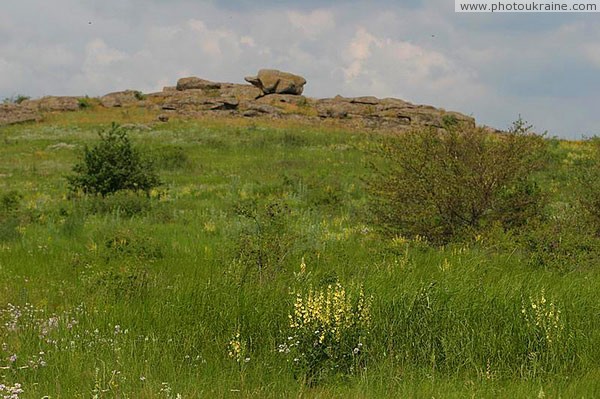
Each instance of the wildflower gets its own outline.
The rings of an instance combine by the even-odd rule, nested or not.
[[[288,344],[279,345],[279,353],[289,354],[300,374],[305,373],[312,374],[325,369],[346,373],[352,371],[358,356],[363,354],[362,347],[362,341],[369,331],[370,327],[370,310],[371,298],[366,298],[361,289],[356,296],[344,288],[340,283],[330,285],[323,289],[316,289],[310,288],[306,291],[293,293],[295,300],[289,316],[289,327],[292,334],[288,335],[287,340]],[[315,362],[308,359],[323,359]]]
[[[240,332],[238,327],[237,331],[229,342],[229,348],[228,353],[229,357],[235,360],[239,363],[246,363],[251,359],[246,356],[247,349],[246,346],[246,342],[243,340],[241,338]]]

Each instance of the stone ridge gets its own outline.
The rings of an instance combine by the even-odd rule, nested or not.
[[[357,97],[353,98],[338,96],[332,98],[316,99],[301,95],[306,80],[300,76],[274,70],[260,70],[257,76],[246,78],[253,84],[240,84],[213,82],[195,77],[181,78],[174,87],[165,87],[161,92],[146,94],[133,90],[110,93],[99,98],[100,105],[107,108],[118,107],[143,107],[160,113],[158,120],[166,121],[172,116],[180,116],[192,118],[210,114],[224,114],[249,118],[297,118],[318,120],[335,120],[350,127],[391,129],[400,131],[415,127],[426,126],[443,129],[449,123],[459,123],[475,126],[475,119],[460,113],[424,105],[416,105],[396,98]],[[0,125],[16,123],[41,119],[44,112],[76,111],[88,103],[76,97],[54,97],[50,96],[35,100],[28,100],[19,105],[13,104],[0,106]]]

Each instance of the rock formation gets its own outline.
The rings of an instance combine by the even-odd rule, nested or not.
[[[476,124],[473,118],[462,114],[424,105],[415,105],[403,100],[393,98],[359,97],[352,98],[337,96],[332,98],[318,99],[301,96],[306,80],[299,76],[280,71],[263,69],[254,77],[245,78],[250,84],[218,83],[195,77],[180,78],[175,86],[164,87],[163,91],[144,95],[138,91],[129,90],[107,94],[98,100],[103,107],[145,107],[160,114],[160,121],[169,120],[170,116],[177,115],[191,118],[217,112],[243,117],[298,118],[317,121],[324,120],[334,120],[341,124],[357,128],[375,128],[399,131],[418,126],[429,126],[443,129],[449,121],[472,125]],[[76,97],[45,97],[40,99],[23,101],[21,105],[12,104],[0,106],[0,125],[27,121],[38,120],[46,112],[79,110],[80,100]]]
[[[289,73],[271,69],[261,69],[256,76],[251,76],[245,77],[245,80],[260,89],[264,95],[271,94],[284,94],[301,95],[306,81],[303,77]]]

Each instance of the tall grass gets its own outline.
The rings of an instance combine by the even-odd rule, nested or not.
[[[163,186],[144,200],[132,197],[80,200],[67,199],[65,177],[83,145],[92,143],[103,116],[87,110],[78,114],[56,117],[46,124],[12,127],[0,132],[0,191],[18,190],[23,196],[13,214],[14,228],[0,240],[0,383],[11,387],[21,383],[23,398],[128,397],[132,398],[255,397],[595,397],[600,390],[598,360],[600,355],[599,278],[596,268],[533,268],[528,252],[505,236],[436,248],[418,239],[381,237],[370,223],[361,179],[367,175],[365,148],[374,138],[365,134],[299,125],[295,127],[264,124],[177,121],[131,133],[132,140],[148,148],[168,148],[160,174]],[[308,384],[295,370],[293,360],[277,349],[288,337],[296,297],[290,291],[324,290],[339,283],[344,287],[360,287],[371,300],[371,324],[361,367]],[[558,161],[546,173],[548,187],[554,177],[571,173],[565,163],[571,143],[554,149]],[[239,344],[240,357],[230,356],[232,341]],[[564,201],[568,193],[559,193],[554,197]]]

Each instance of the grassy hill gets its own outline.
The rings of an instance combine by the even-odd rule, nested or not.
[[[0,131],[0,187],[4,216],[0,232],[0,383],[10,387],[21,384],[22,398],[66,398],[329,397],[594,397],[600,395],[600,279],[591,248],[577,246],[587,240],[554,230],[572,209],[575,162],[588,152],[589,143],[550,141],[547,168],[536,177],[548,197],[548,222],[524,241],[499,231],[439,247],[418,238],[383,235],[372,221],[364,182],[370,178],[371,147],[382,135],[294,121],[252,120],[225,117],[154,124],[155,115],[139,109],[91,109],[48,116],[45,122],[4,127]],[[125,193],[107,197],[70,196],[66,178],[85,147],[98,141],[97,131],[114,121],[122,123],[134,143],[153,158],[163,184],[147,196]],[[306,307],[317,306],[319,294],[343,287],[345,298],[333,312],[345,321],[350,335],[361,324],[360,347],[351,348],[340,338],[338,349],[345,354],[337,361],[325,362],[315,348],[293,346],[291,342],[308,333],[292,326],[300,297]],[[318,364],[326,365],[321,378],[308,379],[301,371]],[[354,301],[364,293],[364,325],[358,320]],[[573,241],[556,251],[543,245],[563,245],[561,239]],[[347,363],[351,372],[336,372]]]

